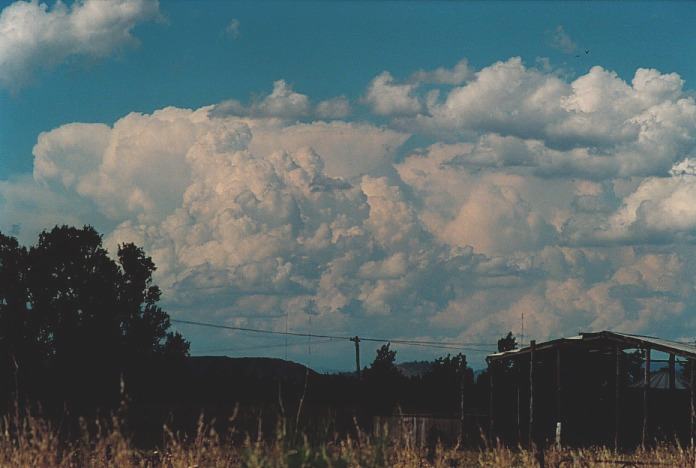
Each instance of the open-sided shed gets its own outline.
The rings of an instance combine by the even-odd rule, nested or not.
[[[624,445],[646,444],[658,438],[671,439],[677,438],[683,443],[693,443],[694,429],[694,362],[696,358],[696,346],[654,337],[606,331],[600,331],[538,343],[532,340],[528,346],[487,356],[490,393],[490,436],[513,442],[542,442],[556,437],[573,444],[612,444],[617,447]],[[667,359],[658,359],[661,353]]]

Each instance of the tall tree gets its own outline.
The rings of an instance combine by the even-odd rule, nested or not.
[[[13,384],[0,386],[1,405],[5,403],[8,399],[9,394],[18,392],[20,362],[23,371],[27,370],[29,374],[40,356],[43,349],[40,342],[36,323],[31,322],[27,307],[28,293],[26,285],[27,255],[26,249],[18,244],[17,239],[0,234],[0,381]]]
[[[506,336],[498,340],[497,344],[498,352],[503,352],[512,350],[517,348],[517,344],[516,339],[512,333],[513,332],[508,332]]]
[[[374,361],[363,373],[364,380],[366,384],[365,404],[377,413],[387,414],[391,413],[395,405],[400,403],[403,398],[405,377],[401,373],[395,364],[396,352],[390,349],[390,342],[378,348]]]
[[[160,289],[151,282],[155,265],[142,249],[132,244],[119,246],[118,262],[111,259],[102,244],[102,238],[93,227],[79,228],[58,225],[51,230],[42,232],[36,245],[27,250],[17,244],[16,240],[0,234],[0,336],[12,336],[10,340],[1,339],[0,346],[6,357],[20,349],[20,341],[26,350],[24,354],[38,357],[53,374],[47,377],[52,387],[43,395],[48,398],[70,399],[88,406],[100,405],[118,399],[119,380],[126,367],[150,357],[188,355],[188,342],[180,335],[169,332],[170,322],[168,314],[157,305],[161,295]]]
[[[373,378],[386,379],[400,376],[401,374],[395,364],[396,351],[390,350],[390,343],[387,343],[378,349],[374,360],[369,368],[365,372],[366,378]]]
[[[454,356],[448,355],[444,357],[440,357],[433,361],[429,370],[422,378],[422,382],[425,387],[427,396],[432,402],[433,407],[439,411],[447,411],[454,412],[460,409],[463,388],[468,397],[470,389],[473,384],[473,371],[468,366],[465,354],[460,353]],[[466,405],[470,406],[474,403],[470,401],[465,401]]]
[[[152,283],[152,275],[156,268],[154,262],[144,253],[143,249],[130,243],[120,246],[118,252],[119,263],[123,272],[119,286],[119,300],[122,314],[121,321],[122,333],[125,339],[125,343],[130,353],[140,356],[151,354],[188,355],[188,342],[178,333],[167,332],[171,324],[168,314],[157,305],[162,293],[158,286]]]

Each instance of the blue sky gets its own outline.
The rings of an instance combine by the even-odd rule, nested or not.
[[[610,329],[684,339],[695,336],[696,276],[696,177],[695,33],[696,11],[689,2],[256,2],[119,0],[110,2],[86,1],[61,5],[0,0],[0,228],[31,244],[40,230],[56,223],[95,224],[111,248],[123,241],[137,241],[154,256],[168,309],[175,317],[280,330],[287,324],[293,330],[464,342],[491,341],[508,331],[521,332],[521,316],[525,313],[527,336],[543,339],[585,330]],[[259,344],[251,336],[187,329],[195,352]],[[304,345],[290,349],[288,357],[323,368],[350,368],[350,355],[327,343],[327,352],[310,354]],[[403,347],[402,359],[430,358],[440,351]],[[284,346],[253,352],[284,357]],[[482,352],[472,354],[471,361],[481,363]]]

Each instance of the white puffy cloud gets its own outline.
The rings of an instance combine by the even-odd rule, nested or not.
[[[34,149],[34,176],[36,180],[54,186],[59,185],[93,201],[100,208],[101,214],[114,220],[131,219],[142,221],[159,221],[181,205],[186,190],[193,181],[188,153],[195,142],[215,132],[222,132],[231,126],[245,133],[240,136],[254,153],[268,155],[279,151],[296,152],[310,147],[327,156],[322,163],[331,177],[349,178],[365,173],[378,174],[388,172],[396,151],[408,135],[364,124],[315,122],[306,124],[284,124],[276,119],[212,118],[208,116],[210,108],[195,110],[165,108],[148,115],[132,113],[119,120],[111,127],[101,124],[69,124],[41,134]],[[314,190],[320,190],[323,182],[327,187],[338,183],[317,179]]]
[[[457,327],[461,330],[460,339],[469,339],[493,331],[513,330],[520,337],[523,318],[526,338],[546,339],[591,330],[614,330],[632,333],[644,333],[648,330],[659,336],[683,336],[680,321],[695,322],[686,312],[693,304],[693,283],[688,276],[693,267],[688,267],[682,258],[672,253],[643,253],[632,247],[616,248],[601,253],[590,249],[547,248],[538,256],[541,263],[526,274],[536,274],[537,278],[524,284],[511,284],[504,288],[479,290],[472,294],[454,298],[430,320],[433,327],[443,329]],[[583,271],[596,270],[592,275],[583,275]]]
[[[310,148],[262,152],[254,150],[254,127],[238,119],[213,120],[186,152],[185,159],[191,174],[191,181],[185,189],[179,206],[160,221],[131,219],[122,222],[106,239],[110,247],[124,241],[134,241],[147,247],[158,266],[158,280],[165,289],[168,299],[179,306],[199,303],[205,296],[203,314],[219,314],[221,309],[232,315],[250,310],[285,309],[310,302],[314,323],[333,328],[347,320],[355,325],[364,317],[379,315],[384,317],[384,331],[390,322],[402,319],[395,311],[410,309],[415,313],[433,312],[437,299],[423,292],[433,286],[427,283],[460,263],[469,264],[476,261],[470,254],[440,247],[432,248],[431,237],[400,189],[384,177],[364,177],[352,183],[329,176],[325,171],[322,156]],[[307,320],[303,312],[297,320]],[[446,279],[453,282],[456,275]]]
[[[229,117],[276,118],[284,120],[301,120],[316,117],[322,119],[343,119],[351,113],[350,101],[344,96],[339,96],[322,101],[313,106],[308,96],[294,91],[291,85],[283,80],[276,80],[273,85],[271,93],[246,105],[235,99],[227,100],[213,106],[209,113],[214,117]]]
[[[72,57],[103,57],[124,46],[137,43],[131,32],[136,24],[158,18],[159,13],[157,0],[89,0],[74,2],[69,6],[59,1],[51,8],[37,0],[27,1],[17,1],[4,8],[0,14],[0,84],[11,89],[17,89],[33,76],[36,71],[54,66]]]
[[[310,111],[310,102],[308,96],[300,93],[295,92],[289,84],[283,80],[278,80],[273,83],[273,88],[271,93],[256,101],[246,106],[236,100],[228,100],[214,106],[211,111],[213,115],[220,117],[229,116],[274,117],[285,119],[296,119],[307,116]]]
[[[561,115],[560,97],[564,95],[568,85],[554,75],[526,68],[518,57],[504,62],[499,62],[476,72],[475,77],[463,85],[451,89],[442,103],[429,109],[432,116],[419,118],[415,123],[426,129],[436,130],[438,126],[447,132],[492,132],[527,137],[539,137],[543,128]]]
[[[554,229],[536,212],[532,210],[514,187],[491,185],[479,185],[470,193],[456,215],[443,229],[442,238],[452,245],[472,245],[477,251],[490,255],[511,254],[518,250],[534,250],[551,242],[554,237]]]
[[[323,156],[327,174],[332,176],[349,178],[365,174],[382,175],[390,172],[397,151],[410,135],[405,133],[368,124],[342,121],[302,123],[288,125],[276,121],[256,120],[247,122],[252,129],[254,136],[251,142],[251,150],[264,153],[279,149],[293,151],[306,146],[310,146]]]
[[[368,88],[365,95],[364,100],[372,109],[376,114],[384,116],[391,115],[406,115],[418,113],[422,107],[418,97],[414,95],[416,89],[416,85],[410,84],[397,84],[391,74],[385,71],[373,79]]]
[[[349,100],[343,96],[338,97],[322,101],[318,103],[315,110],[315,114],[320,118],[329,119],[342,119],[348,116],[351,111]]]
[[[449,85],[459,85],[472,77],[473,73],[466,59],[462,59],[450,69],[442,67],[439,67],[433,70],[420,70],[414,73],[411,77],[411,81],[418,83],[427,83]]]
[[[695,242],[696,238],[696,180],[692,175],[677,175],[670,177],[652,177],[644,179],[636,189],[622,200],[621,206],[609,216],[605,223],[594,223],[593,230],[579,234],[579,242],[612,242],[629,243],[634,242],[665,243],[677,241]]]
[[[526,67],[518,57],[483,68],[445,92],[423,88],[415,81],[409,85],[397,85],[386,71],[378,76],[367,90],[375,95],[371,102],[377,115],[395,114],[392,123],[395,127],[454,142],[479,142],[479,150],[465,157],[470,164],[489,166],[533,166],[538,175],[603,179],[635,176],[666,175],[674,164],[693,153],[696,145],[696,101],[683,89],[684,81],[675,73],[662,73],[653,69],[638,69],[629,83],[615,73],[598,66],[592,67],[587,73],[569,81],[549,70]]]
[[[472,246],[475,251],[489,255],[507,255],[519,251],[532,251],[554,241],[556,232],[552,219],[555,210],[563,207],[563,198],[569,205],[572,199],[568,195],[558,196],[551,205],[544,201],[562,186],[562,181],[536,185],[530,178],[504,172],[473,170],[459,161],[477,151],[476,145],[460,144],[448,145],[436,144],[427,149],[410,155],[396,166],[400,178],[414,190],[424,208],[420,213],[423,221],[440,240],[450,245]]]
[[[104,214],[115,221],[131,216],[143,220],[159,219],[180,204],[182,193],[190,181],[190,172],[185,159],[187,150],[205,129],[196,121],[201,116],[184,109],[166,108],[149,115],[132,113],[116,122],[112,128],[102,125],[70,124],[41,134],[34,149],[35,160],[34,175],[36,179],[49,183],[59,182],[81,195],[94,201]]]
[[[384,293],[385,284],[373,289],[371,283],[378,276],[385,281],[399,282],[398,263],[415,261],[398,250],[417,242],[411,231],[424,233],[414,212],[387,178],[354,178],[364,173],[378,174],[388,170],[397,149],[408,135],[364,124],[325,122],[289,124],[275,118],[212,117],[209,108],[194,110],[166,108],[149,115],[131,113],[110,126],[99,124],[69,124],[41,134],[35,147],[34,184],[26,180],[3,187],[3,211],[17,218],[20,205],[45,197],[47,204],[31,207],[39,218],[80,224],[80,216],[61,217],[65,209],[56,209],[54,192],[91,208],[96,214],[85,219],[107,229],[107,241],[112,250],[118,242],[133,241],[145,246],[158,265],[158,278],[173,304],[190,304],[205,298],[207,312],[222,310],[234,312],[257,305],[266,310],[271,296],[277,309],[312,303],[312,312],[339,317],[354,304],[362,304],[357,310],[383,311],[402,298]],[[350,273],[342,296],[334,297],[330,279],[334,267],[347,263]],[[387,249],[394,250],[392,262],[381,258]],[[380,268],[391,270],[392,276],[374,273]],[[404,232],[406,216],[414,227]],[[56,210],[54,218],[46,217],[46,210]],[[41,226],[32,222],[28,227],[35,232]],[[434,258],[419,269],[428,269]],[[407,275],[402,265],[401,276]]]
[[[100,160],[94,157],[95,154],[101,154],[109,144],[111,128],[104,124],[84,124],[76,123],[62,126],[49,132],[41,133],[33,150],[34,156],[34,177],[37,181],[61,183],[65,188],[73,187],[79,179],[98,168]]]
[[[309,112],[309,100],[307,96],[293,91],[291,87],[283,80],[274,81],[273,89],[270,95],[266,96],[258,105],[258,112],[264,116],[272,116],[284,118],[293,117],[297,117],[305,115]]]

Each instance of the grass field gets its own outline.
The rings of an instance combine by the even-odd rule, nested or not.
[[[230,438],[221,436],[201,420],[195,436],[185,437],[174,434],[165,428],[161,444],[156,449],[140,450],[124,435],[117,418],[103,424],[84,424],[81,436],[70,442],[64,441],[56,430],[40,418],[25,417],[21,418],[5,418],[0,425],[0,466],[5,467],[462,467],[539,467],[539,458],[528,450],[498,446],[476,449],[461,449],[457,447],[415,447],[410,440],[383,436],[375,439],[356,429],[354,436],[312,444],[304,436],[289,434],[281,423],[272,437],[236,437],[237,443],[224,442]],[[617,454],[605,448],[593,448],[578,450],[547,449],[544,453],[545,465],[552,467],[598,467],[667,466],[694,467],[693,451],[677,446],[662,445],[649,450]]]

